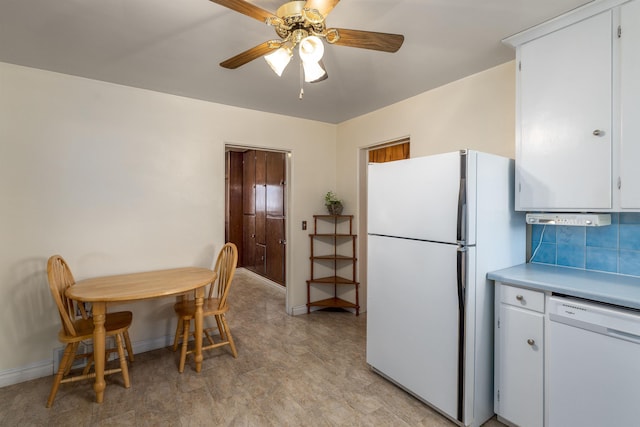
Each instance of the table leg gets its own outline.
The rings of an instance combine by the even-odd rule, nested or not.
[[[106,385],[104,378],[105,358],[105,343],[106,333],[104,325],[106,316],[106,303],[102,302],[93,302],[93,322],[94,326],[93,337],[93,345],[95,372],[96,376],[95,377],[94,390],[96,394],[96,403],[103,403],[104,392]]]
[[[195,290],[195,308],[196,306],[195,315],[195,353],[196,373],[201,371],[203,357],[202,350],[203,322],[203,307],[204,291],[204,287],[201,287]]]

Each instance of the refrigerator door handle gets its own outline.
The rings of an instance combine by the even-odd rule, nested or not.
[[[458,302],[458,389],[457,412],[457,417],[458,421],[463,422],[464,401],[465,389],[464,391],[465,365],[465,304],[467,273],[467,247],[459,246],[457,252],[457,280]]]
[[[458,244],[464,244],[466,240],[467,205],[466,183],[467,167],[467,154],[464,150],[460,152],[460,178],[458,198],[457,217],[457,240]]]

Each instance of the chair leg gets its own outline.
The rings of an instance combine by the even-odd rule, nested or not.
[[[70,343],[66,345],[63,356],[53,382],[49,397],[47,401],[46,407],[51,408],[61,382],[70,360],[72,361],[76,352],[73,351],[74,347],[74,343]]]
[[[85,367],[83,371],[83,375],[87,375],[88,374],[93,363],[94,357],[92,352],[87,358],[86,366]]]
[[[79,346],[79,342],[76,342],[68,344],[72,346],[70,351],[72,356],[71,358],[67,359],[66,364],[64,367],[64,370],[63,377],[68,375],[70,372],[74,362],[76,353]],[[66,347],[65,350],[66,352]],[[62,365],[62,360],[61,363]]]
[[[123,334],[128,357],[130,362],[134,362],[134,354],[131,343],[130,337],[128,331],[129,330],[125,330]]]
[[[127,361],[124,354],[123,341],[119,333],[115,335],[118,354],[119,355],[120,365],[124,381],[125,388],[130,388],[130,382],[128,370]]]
[[[182,373],[184,369],[186,358],[188,343],[190,324],[190,320],[183,320],[183,329],[181,355],[180,359],[179,372]]]
[[[237,351],[229,328],[223,313],[221,316],[220,314],[220,319],[223,325],[224,331],[232,351],[233,357],[237,359]]]
[[[214,342],[213,338],[209,332],[209,330],[207,329],[203,329],[203,332],[208,341],[210,345],[215,345],[215,340]]]
[[[226,340],[226,337],[225,332],[220,320],[220,315],[214,315],[215,319],[220,335],[221,342]]]
[[[175,334],[173,346],[173,351],[176,351],[178,348],[178,344],[181,331],[182,333],[183,325],[183,319],[179,317],[178,321]]]

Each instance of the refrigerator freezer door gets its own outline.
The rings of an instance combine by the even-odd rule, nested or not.
[[[423,240],[456,243],[457,237],[458,203],[460,184],[460,152],[443,154],[385,163],[370,164],[368,170],[368,233],[372,234],[394,236]]]
[[[368,280],[367,363],[385,376],[455,420],[458,414],[458,299],[456,265],[457,257],[457,246],[405,239],[368,235]]]

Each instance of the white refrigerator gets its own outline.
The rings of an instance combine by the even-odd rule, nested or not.
[[[486,272],[525,262],[526,239],[524,213],[514,212],[514,164],[510,159],[470,150],[384,163],[370,164],[368,168],[367,305],[367,363],[377,372],[414,395],[460,425],[479,426],[493,415],[493,284],[486,279]]]

